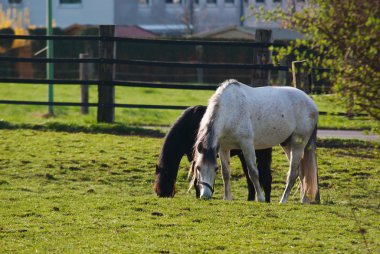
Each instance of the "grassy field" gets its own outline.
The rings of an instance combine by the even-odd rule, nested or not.
[[[56,117],[47,119],[44,117],[47,112],[47,106],[30,106],[0,105],[0,118],[7,122],[14,123],[44,124],[51,122],[56,122],[82,126],[96,124],[96,108],[91,108],[89,115],[85,116],[81,115],[79,107],[55,107],[55,111]],[[116,103],[135,104],[183,105],[187,106],[196,105],[206,105],[208,98],[212,95],[213,91],[202,91],[159,89],[129,88],[116,87]],[[129,126],[133,125],[142,126],[150,125],[155,126],[169,126],[180,114],[180,110],[124,109],[118,108],[116,111],[116,121]],[[47,101],[47,86],[11,84],[0,84],[0,100],[24,100]],[[328,115],[319,117],[319,128],[379,130],[380,128],[379,123],[366,117],[354,117],[352,120],[341,116]],[[80,90],[79,86],[73,86],[55,85],[55,101],[60,102],[80,102]],[[334,95],[315,95],[313,97],[320,111],[332,113],[341,112],[345,112],[345,108],[338,103]],[[90,102],[97,102],[97,88],[93,85],[90,90]]]
[[[178,177],[176,198],[162,199],[156,197],[153,191],[154,167],[162,142],[161,138],[126,135],[118,135],[1,129],[0,134],[0,236],[0,253],[221,253],[380,253],[380,216],[379,212],[380,186],[379,149],[375,144],[356,141],[319,140],[318,157],[322,205],[302,205],[298,203],[299,195],[295,187],[290,201],[284,205],[277,204],[283,191],[288,162],[279,147],[275,147],[273,159],[273,180],[272,204],[266,204],[245,201],[247,193],[246,185],[241,168],[236,159],[232,160],[233,175],[232,190],[234,201],[222,201],[222,180],[218,177],[213,201],[195,200],[194,192],[186,193],[187,183],[186,179],[188,162],[183,159]]]

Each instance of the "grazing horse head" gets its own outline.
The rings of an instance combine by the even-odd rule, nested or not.
[[[174,173],[167,169],[162,168],[158,165],[156,165],[155,180],[154,189],[158,197],[174,197],[175,193],[175,189],[176,175],[172,174]]]
[[[197,155],[194,164],[196,178],[196,186],[198,187],[199,193],[200,198],[209,199],[212,197],[214,190],[214,186],[216,175],[218,168],[217,157],[218,147],[207,148],[203,147],[203,142],[199,142],[196,148]]]

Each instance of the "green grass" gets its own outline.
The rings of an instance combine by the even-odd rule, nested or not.
[[[322,112],[327,112],[327,115],[320,115],[318,124],[319,128],[332,129],[343,129],[366,130],[371,130],[375,132],[380,132],[380,124],[378,121],[372,120],[368,117],[361,116],[357,116],[350,118],[347,117],[334,115],[334,114],[339,113],[343,113],[347,112],[347,110],[343,103],[339,101],[339,99],[336,95],[332,94],[327,94],[323,95],[312,95],[312,98],[318,106],[318,110]],[[359,113],[358,109],[356,109]]]
[[[273,157],[273,181],[272,204],[265,204],[245,201],[247,193],[246,185],[241,168],[236,158],[232,159],[232,190],[234,201],[222,201],[222,177],[217,178],[214,198],[210,201],[195,200],[194,192],[186,193],[188,163],[184,158],[178,176],[176,197],[172,199],[158,199],[153,192],[154,168],[162,142],[161,138],[121,135],[56,132],[36,130],[4,129],[0,131],[0,234],[0,253],[225,253],[380,253],[380,217],[379,213],[380,183],[379,155],[378,144],[356,141],[323,140],[319,142],[318,158],[322,205],[299,205],[299,196],[295,187],[288,203],[284,205],[277,204],[282,193],[288,164],[282,151],[276,146]]]
[[[56,122],[80,125],[84,126],[96,123],[96,108],[91,108],[88,116],[81,115],[79,107],[54,107],[56,117],[52,118],[46,118],[47,106],[0,105],[0,118],[7,122],[14,123],[45,124],[51,122]],[[207,105],[208,98],[212,95],[213,91],[172,90],[168,89],[134,88],[117,87],[115,94],[117,103],[134,104],[182,105],[188,106],[197,105]],[[115,118],[118,123],[122,123],[129,126],[133,125],[144,126],[168,126],[176,119],[181,112],[180,110],[129,109],[117,108]],[[47,101],[47,86],[33,85],[7,84],[0,84],[0,100],[24,100]],[[380,130],[379,122],[371,120],[367,117],[354,117],[352,120],[342,116],[326,115],[319,118],[319,128],[346,129]],[[80,102],[80,90],[79,86],[66,85],[54,85],[55,97],[55,101],[60,102]],[[341,112],[345,112],[344,107],[338,103],[334,96],[330,95],[314,95],[313,97],[320,111],[332,113]],[[96,86],[91,86],[90,93],[90,102],[97,102],[97,90]]]

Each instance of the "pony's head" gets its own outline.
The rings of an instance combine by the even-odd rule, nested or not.
[[[217,153],[218,147],[208,148],[204,148],[202,142],[199,142],[196,147],[196,153],[194,165],[196,177],[196,184],[199,190],[200,198],[209,199],[212,197],[214,190],[214,185],[215,181],[216,173],[218,169],[217,158]]]
[[[173,177],[173,175],[169,173],[169,171],[162,168],[158,165],[156,165],[156,171],[154,189],[158,197],[174,197],[175,193],[175,177]]]

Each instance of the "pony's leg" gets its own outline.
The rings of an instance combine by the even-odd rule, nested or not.
[[[300,168],[300,163],[303,153],[303,146],[301,145],[295,145],[291,147],[290,160],[290,166],[287,179],[285,190],[282,197],[280,201],[280,203],[286,203],[288,199],[291,190],[296,180],[299,176]]]
[[[240,145],[244,155],[248,169],[249,176],[254,186],[257,196],[258,201],[263,202],[265,201],[260,185],[259,180],[259,173],[256,164],[256,158],[255,151],[251,143],[243,143]],[[250,140],[252,139],[248,139],[246,140]]]
[[[230,179],[230,150],[224,150],[220,149],[219,154],[221,162],[222,172],[222,176],[224,184],[224,200],[232,200],[231,186]]]
[[[268,149],[261,150],[257,150],[255,151],[257,159],[258,160],[256,160],[259,173],[259,181],[264,190],[265,194],[265,201],[270,204],[271,188],[272,179],[271,170],[272,151],[272,147]]]
[[[248,196],[247,200],[250,201],[254,201],[255,199],[256,194],[255,189],[251,180],[249,176],[248,170],[243,153],[239,149],[239,151],[238,155],[241,162],[242,167],[246,178],[248,190]]]

